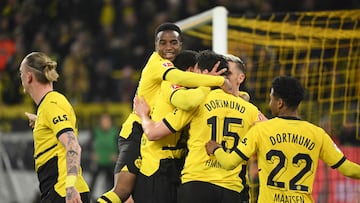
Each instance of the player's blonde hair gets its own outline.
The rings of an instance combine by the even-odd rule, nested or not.
[[[48,56],[44,53],[40,52],[32,52],[25,57],[25,65],[34,72],[36,79],[40,82],[45,84],[46,83],[57,81],[59,75],[56,70],[57,64],[58,63],[54,61]]]

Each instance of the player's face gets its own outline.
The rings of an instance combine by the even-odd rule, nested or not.
[[[245,77],[245,76],[238,68],[236,63],[231,61],[228,61],[229,73],[229,75],[227,76],[231,84],[234,91],[239,91],[240,84],[242,83]],[[235,95],[237,95],[237,92],[235,92]]]
[[[168,30],[170,31],[163,31],[158,33],[156,42],[155,43],[155,48],[161,57],[167,59],[171,61],[174,60],[177,55],[178,55],[182,48],[182,44],[179,38],[180,38],[179,35],[176,31],[172,31]]]

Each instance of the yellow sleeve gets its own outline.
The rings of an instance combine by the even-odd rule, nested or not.
[[[169,81],[174,84],[176,84],[187,87],[200,87],[198,86],[214,87],[218,86],[219,87],[223,85],[225,80],[225,78],[221,76],[217,76],[187,72],[176,69],[172,69],[168,71],[163,75],[163,79]]]
[[[200,104],[205,98],[210,91],[210,87],[204,87],[203,86],[193,89],[179,89],[173,92],[170,99],[171,104],[182,110],[187,111],[191,110],[200,105]]]
[[[338,167],[338,171],[344,175],[345,176],[352,178],[360,179],[360,165],[357,164],[348,160],[346,160]]]
[[[247,161],[243,159],[234,151],[230,153],[226,153],[222,148],[219,148],[215,150],[214,154],[217,160],[224,169],[229,170],[235,169],[235,168],[243,162]]]

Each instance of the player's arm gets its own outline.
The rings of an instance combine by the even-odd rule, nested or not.
[[[231,170],[235,168],[243,162],[247,161],[248,159],[247,157],[243,155],[240,151],[236,150],[230,153],[226,153],[223,149],[221,145],[212,140],[210,140],[206,145],[206,150],[209,155],[213,155],[215,156],[217,160],[224,169]]]
[[[60,134],[58,137],[59,140],[65,148],[66,150],[66,166],[67,170],[66,185],[65,184],[66,190],[66,202],[70,201],[77,202],[81,202],[81,200],[79,192],[75,189],[75,185],[79,170],[80,170],[81,148],[75,135],[73,131],[69,130]]]
[[[150,110],[149,106],[148,105],[144,99],[137,96],[134,97],[133,107],[135,114],[137,114],[140,118],[142,120],[141,124],[145,134],[150,141],[153,141],[158,140],[172,133],[172,131],[167,127],[163,121],[154,122],[149,116]]]
[[[184,88],[175,90],[170,97],[170,103],[176,107],[185,111],[189,111],[200,105],[200,104],[205,98],[210,91],[210,87],[204,87],[203,86],[193,89],[188,89]]]
[[[211,75],[188,72],[183,71],[173,68],[174,69],[169,69],[165,72],[163,76],[163,80],[166,80],[172,82],[170,83],[181,85],[187,87],[197,87],[201,86],[212,87],[216,87],[216,86],[220,87],[225,91],[229,93],[232,93],[232,87],[229,81],[230,80],[228,80],[221,76],[217,76]]]
[[[357,165],[359,164],[353,162],[346,159],[341,165],[337,168],[339,172],[345,176],[352,178],[360,179],[360,165]]]

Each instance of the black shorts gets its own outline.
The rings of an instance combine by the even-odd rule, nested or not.
[[[129,133],[129,135],[126,139],[120,136],[118,140],[118,145],[119,153],[114,172],[115,174],[120,172],[121,171],[128,171],[134,174],[138,174],[141,163],[140,148],[141,139],[143,132],[143,130],[141,124],[137,122],[134,122],[132,126],[131,132],[121,132],[124,133]]]
[[[177,203],[187,203],[191,202],[202,203],[249,203],[249,196],[238,192],[221,187],[207,182],[197,181],[192,181],[182,184],[179,188],[177,196]]]
[[[133,194],[133,198],[136,203],[176,203],[178,186],[180,185],[180,172],[178,168],[178,164],[179,160],[177,159],[164,159],[160,160],[160,164],[159,168],[153,175],[149,176],[139,173],[136,180],[135,188]]]

